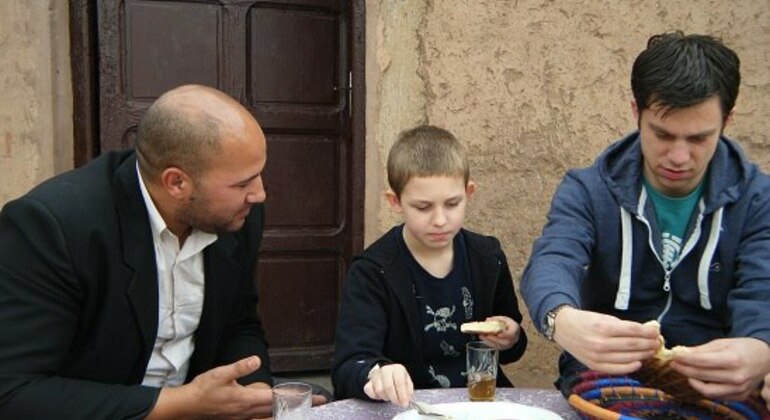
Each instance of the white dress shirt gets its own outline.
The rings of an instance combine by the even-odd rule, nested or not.
[[[142,384],[155,387],[176,386],[183,384],[187,375],[190,359],[195,347],[194,334],[198,326],[203,306],[205,281],[204,274],[203,250],[217,239],[217,235],[203,232],[194,229],[180,249],[178,238],[169,229],[157,209],[148,192],[137,165],[137,173],[141,190],[149,216],[156,260],[159,294],[159,312],[157,336]]]

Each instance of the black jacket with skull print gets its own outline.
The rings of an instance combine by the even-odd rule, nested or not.
[[[377,364],[399,363],[406,366],[416,389],[436,387],[423,358],[421,344],[421,318],[415,298],[406,256],[399,249],[395,232],[400,228],[394,227],[364,251],[351,265],[343,291],[336,333],[335,350],[331,374],[336,398],[354,398],[368,399],[363,390],[369,371]],[[465,238],[474,304],[473,320],[481,321],[492,315],[506,315],[520,324],[522,320],[507,261],[497,238],[484,236],[462,229],[460,233]],[[522,357],[527,344],[527,336],[522,329],[518,342],[510,349],[500,353],[500,364],[512,363]],[[511,386],[510,382],[501,371],[498,375],[498,386]]]

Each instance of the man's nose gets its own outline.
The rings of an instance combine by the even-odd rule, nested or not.
[[[252,203],[263,203],[266,199],[266,193],[263,182],[261,177],[254,182],[254,185],[251,190],[247,194],[246,198],[247,202]]]
[[[683,165],[687,163],[690,157],[690,153],[689,146],[685,140],[676,140],[671,146],[668,152],[668,158],[673,165],[678,166]]]

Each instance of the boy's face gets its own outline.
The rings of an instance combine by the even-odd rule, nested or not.
[[[404,235],[407,242],[411,246],[417,246],[427,250],[436,250],[451,247],[454,236],[458,233],[463,224],[465,213],[466,202],[475,189],[475,184],[469,182],[466,186],[462,176],[431,176],[429,177],[414,177],[409,180],[398,198],[391,190],[386,193],[390,206],[397,212],[402,214],[404,222]]]

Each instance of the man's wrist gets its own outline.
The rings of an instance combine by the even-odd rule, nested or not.
[[[196,398],[189,398],[188,392],[190,392],[189,384],[178,387],[167,387],[161,388],[157,399],[152,409],[146,418],[148,420],[155,420],[172,419],[187,418],[196,413],[197,408],[194,408],[196,402]]]
[[[543,323],[543,335],[546,339],[550,341],[554,341],[554,336],[556,332],[556,317],[560,311],[566,308],[570,308],[571,306],[567,304],[562,304],[549,311],[546,315],[545,319]]]

